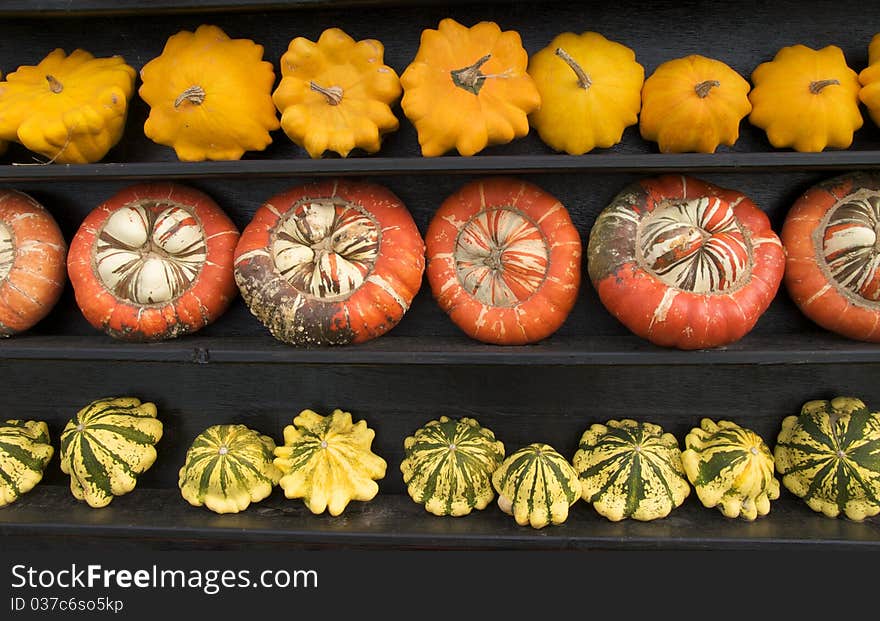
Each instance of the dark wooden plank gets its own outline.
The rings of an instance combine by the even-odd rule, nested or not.
[[[368,503],[352,502],[340,516],[312,515],[299,500],[287,500],[281,492],[239,514],[218,516],[205,509],[192,507],[174,490],[139,489],[115,500],[108,508],[94,510],[74,500],[66,488],[43,485],[0,513],[0,535],[7,538],[41,536],[103,539],[107,542],[140,540],[144,547],[163,545],[164,550],[196,541],[212,546],[246,545],[249,549],[324,546],[405,548],[484,549],[715,549],[880,550],[880,521],[874,518],[858,524],[844,519],[830,519],[811,511],[802,501],[788,494],[772,504],[770,514],[752,523],[724,518],[717,510],[704,508],[693,495],[666,518],[649,522],[625,521],[612,524],[581,500],[574,505],[566,523],[538,530],[519,526],[493,503],[484,510],[457,518],[432,516],[404,494],[380,495]]]
[[[733,345],[708,350],[686,351],[662,348],[634,336],[552,337],[540,343],[523,346],[502,346],[479,343],[464,336],[428,338],[424,337],[388,336],[358,345],[309,349],[289,346],[268,335],[208,337],[197,334],[159,343],[129,343],[114,340],[105,335],[79,336],[27,334],[0,342],[0,359],[23,360],[190,362],[198,364],[249,363],[314,364],[503,365],[657,365],[823,364],[880,363],[880,345],[853,341],[828,333],[773,336],[748,335]]]

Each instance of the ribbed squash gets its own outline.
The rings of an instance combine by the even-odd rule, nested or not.
[[[442,415],[438,420],[431,421],[404,440],[405,457],[400,466],[410,497],[416,502],[424,505],[427,511],[438,516],[461,516],[470,513],[473,509],[482,510],[494,499],[491,477],[504,458],[504,444],[495,439],[494,433],[471,418],[451,419]]]
[[[583,497],[600,514],[612,521],[618,521],[629,518],[641,521],[648,521],[665,517],[688,497],[691,489],[682,466],[681,453],[675,437],[656,424],[625,419],[609,421],[605,424],[593,424],[582,436],[572,463],[580,476]]]
[[[506,144],[529,133],[528,115],[540,106],[541,98],[532,78],[527,72],[528,55],[516,30],[502,31],[496,22],[482,21],[469,28],[449,17],[440,21],[437,29],[424,29],[417,53],[400,77],[404,93],[400,103],[404,113],[416,128],[422,155],[426,157],[439,156],[455,148],[461,156],[471,156],[491,145]]]
[[[380,41],[372,39],[356,41],[339,28],[328,28],[315,42],[303,37],[293,39],[281,60],[282,80],[273,94],[273,101],[282,114],[281,127],[293,142],[305,148],[311,158],[320,158],[327,150],[346,158],[353,149],[361,149],[368,153],[378,152],[384,135],[398,129],[400,123],[391,108],[401,96],[400,80],[394,69],[384,63],[384,47]]]
[[[193,32],[181,31],[168,38],[161,55],[147,62],[140,71],[142,83],[138,92],[151,109],[144,126],[144,134],[156,143],[172,147],[181,161],[221,160],[238,160],[248,151],[262,151],[273,141],[269,132],[280,128],[271,94],[275,79],[273,64],[263,59],[264,47],[249,39],[232,39],[216,25],[201,25]]]
[[[378,492],[378,485],[374,482],[385,477],[387,464],[384,459],[373,453],[370,448],[376,433],[362,420],[353,425],[351,413],[337,409],[327,416],[322,416],[311,410],[303,410],[284,431],[284,445],[276,447],[274,464],[283,472],[279,484],[289,499],[301,498],[312,513],[319,514],[327,510],[333,517],[341,514],[351,500],[370,501]]]
[[[642,105],[640,117],[640,133],[645,140],[657,142],[660,151],[664,153],[696,152],[713,153],[719,145],[733,146],[738,139],[741,120],[753,109],[748,97],[750,83],[722,61],[698,55],[691,55],[662,63],[645,81],[642,91]]]
[[[859,105],[859,76],[848,66],[842,50],[832,44],[817,51],[800,44],[781,48],[772,60],[758,65],[751,76],[754,86],[749,95],[752,106],[749,121],[766,132],[769,142],[776,148],[790,148],[800,152],[820,152],[826,148],[848,148],[852,143],[855,131],[864,124]]]
[[[0,83],[0,140],[15,141],[57,163],[88,163],[100,161],[122,137],[127,116],[129,101],[133,94],[136,72],[120,55],[98,59],[85,50],[76,49],[69,56],[59,47],[34,66],[21,66]]]
[[[739,517],[750,521],[769,513],[771,502],[779,497],[780,489],[779,482],[774,476],[774,461],[770,450],[760,436],[750,429],[746,429],[733,422],[724,420],[716,422],[704,417],[699,427],[692,429],[685,439],[686,450],[682,451],[682,463],[689,482],[693,485],[702,504],[708,508],[717,507],[725,517],[734,518]]]
[[[185,462],[179,473],[179,488],[184,499],[194,506],[204,506],[218,514],[235,513],[245,510],[251,503],[259,502],[270,495],[281,476],[280,470],[273,464],[275,444],[273,439],[241,424],[212,425],[196,437],[186,454]]]
[[[871,412],[861,399],[850,397],[837,397],[829,401],[816,400],[805,403],[799,415],[785,418],[774,449],[775,466],[785,487],[795,495],[803,499],[811,509],[833,519],[842,513],[851,520],[860,521],[880,513],[880,412]]]
[[[0,423],[0,507],[11,504],[36,486],[42,479],[44,470],[54,453],[46,423],[41,421],[6,420]]]
[[[60,446],[61,470],[70,476],[70,489],[76,499],[85,501],[92,508],[106,507],[115,497],[131,492],[136,487],[137,477],[152,466],[157,456],[155,445],[163,435],[163,423],[157,419],[156,405],[133,397],[99,398],[81,409],[66,425],[61,435]]]
[[[638,63],[633,50],[596,32],[573,33],[566,32],[558,35],[547,46],[536,53],[529,59],[528,72],[535,82],[541,97],[541,106],[529,116],[529,121],[544,142],[556,150],[579,156],[596,148],[608,148],[620,142],[625,128],[637,123],[641,104],[641,92],[644,80],[644,68]]]
[[[859,99],[866,107],[872,120],[875,124],[880,125],[880,32],[871,39],[868,50],[868,65],[859,74],[859,80],[861,87],[859,91]]]
[[[557,525],[567,521],[570,507],[580,498],[580,486],[576,472],[570,463],[551,446],[544,443],[533,443],[516,451],[504,460],[492,475],[493,486],[498,494],[498,505],[500,509],[514,518],[519,525],[540,529],[551,524]]]

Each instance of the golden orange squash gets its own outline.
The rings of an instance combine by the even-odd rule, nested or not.
[[[645,81],[642,91],[642,106],[640,120],[640,131],[643,139],[658,143],[660,152],[669,153],[692,152],[713,153],[719,145],[733,146],[738,139],[740,122],[752,110],[748,96],[750,84],[733,69],[721,61],[698,54],[663,62]]]
[[[248,39],[232,39],[216,26],[200,25],[195,32],[181,31],[168,39],[161,55],[149,61],[141,70],[142,84],[138,93],[151,109],[144,126],[145,135],[156,143],[173,147],[178,158],[185,161],[218,160],[238,160],[247,151],[262,151],[273,141],[269,132],[280,127],[271,93],[275,77],[273,65],[262,59],[264,47]]]
[[[870,116],[876,125],[880,125],[880,33],[878,33],[872,39],[869,45],[869,65],[859,73],[859,80],[861,87],[859,91],[859,99],[866,107]]]
[[[401,104],[404,113],[417,129],[422,154],[428,157],[439,156],[455,148],[462,156],[472,156],[490,145],[505,144],[529,132],[528,114],[540,107],[541,98],[533,80],[527,72],[528,55],[516,30],[502,31],[495,22],[483,21],[469,28],[450,18],[441,20],[437,29],[423,30],[416,56],[400,77],[404,92]]]
[[[281,126],[291,141],[305,148],[311,158],[320,158],[327,150],[345,157],[356,147],[372,154],[380,149],[383,136],[398,129],[400,123],[391,108],[401,96],[402,90],[397,72],[383,62],[384,48],[381,42],[371,39],[357,41],[338,28],[328,28],[315,43],[301,36],[293,39],[281,60],[282,80],[273,94],[274,103],[282,115]]]
[[[841,49],[833,45],[817,50],[799,44],[781,48],[772,61],[761,63],[752,73],[753,88],[749,96],[753,107],[749,119],[752,124],[764,130],[770,143],[777,148],[791,148],[799,152],[819,152],[827,148],[847,148],[852,144],[854,132],[862,126],[863,121],[859,107],[859,94],[860,86],[858,76],[848,65]]]

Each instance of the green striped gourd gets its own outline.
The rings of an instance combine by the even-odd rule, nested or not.
[[[626,419],[609,421],[605,424],[593,424],[582,436],[573,463],[580,476],[583,497],[601,515],[612,521],[630,518],[641,521],[648,521],[665,517],[675,508],[682,504],[690,492],[690,485],[686,479],[676,438],[655,424]]]
[[[570,508],[580,497],[580,487],[576,472],[570,463],[551,446],[543,443],[533,443],[516,451],[505,459],[492,476],[493,485],[498,494],[498,505],[502,511],[513,516],[517,523],[522,526],[528,525],[538,530],[550,524],[562,524],[568,517]]]
[[[461,516],[470,513],[473,509],[482,510],[494,499],[491,477],[504,458],[504,444],[495,439],[494,433],[471,418],[451,419],[442,415],[438,420],[430,421],[404,440],[405,457],[400,466],[410,497],[416,502],[424,505],[427,511],[438,516]]]
[[[774,460],[769,448],[759,435],[730,421],[715,422],[705,417],[698,428],[693,428],[685,439],[685,448],[681,457],[686,476],[695,489],[700,502],[708,508],[717,507],[725,517],[734,518],[738,517],[751,521],[770,512],[771,501],[779,498],[780,490],[779,482],[774,476]]]
[[[85,406],[68,422],[61,435],[61,470],[70,476],[70,488],[75,498],[95,508],[105,507],[117,496],[131,492],[136,486],[137,476],[149,469],[155,461],[157,454],[154,446],[162,437],[163,425],[157,418],[156,405],[131,397],[98,399]]]
[[[235,513],[245,510],[252,502],[256,503],[268,497],[281,476],[281,471],[273,464],[275,444],[273,439],[241,424],[212,425],[196,437],[187,452],[184,465],[179,472],[179,488],[184,499],[194,506],[204,506],[218,514]]]
[[[794,494],[803,499],[810,508],[834,519],[842,512],[849,520],[860,521],[880,513],[880,413],[870,411],[861,399],[849,397],[837,397],[830,401],[820,400],[810,401],[804,404],[799,415],[785,418],[774,449],[775,465],[785,487]]]
[[[32,489],[41,481],[45,467],[51,459],[54,450],[50,443],[48,428],[44,422],[38,421],[7,420],[0,423],[0,507],[10,504]]]
[[[366,501],[372,500],[378,492],[378,485],[374,482],[385,477],[387,463],[384,459],[373,453],[370,448],[375,435],[364,419],[353,425],[351,413],[337,409],[327,416],[322,416],[309,409],[302,411],[284,431],[284,445],[276,447],[274,463],[283,473],[279,483],[288,499],[301,498],[312,513],[319,514],[327,510],[333,516],[340,515],[351,500]]]

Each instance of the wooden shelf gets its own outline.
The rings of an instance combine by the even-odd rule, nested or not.
[[[657,347],[635,336],[553,337],[539,344],[523,346],[502,346],[481,344],[466,337],[397,337],[390,335],[359,345],[306,349],[287,345],[269,336],[239,336],[205,337],[197,334],[157,343],[125,343],[100,334],[88,336],[22,335],[0,342],[0,360],[130,361],[208,364],[239,363],[416,365],[697,365],[880,363],[880,345],[852,341],[830,334],[817,333],[812,335],[794,334],[770,337],[750,335],[729,346],[715,349],[687,351]]]
[[[173,542],[195,542],[215,549],[231,546],[282,548],[286,547],[331,546],[375,548],[512,549],[736,549],[863,550],[880,551],[880,521],[872,517],[860,524],[842,518],[832,519],[813,512],[800,500],[788,494],[772,504],[770,514],[753,522],[725,518],[717,510],[704,508],[693,494],[666,518],[649,522],[626,521],[611,523],[582,501],[575,503],[565,524],[538,529],[520,526],[493,503],[484,510],[457,518],[433,516],[404,494],[381,494],[368,503],[352,502],[340,516],[312,515],[300,500],[287,500],[278,489],[274,495],[238,514],[220,515],[187,504],[176,489],[140,489],[114,500],[109,507],[97,510],[75,500],[65,486],[40,486],[0,512],[0,536],[84,537],[92,539],[143,538]]]

